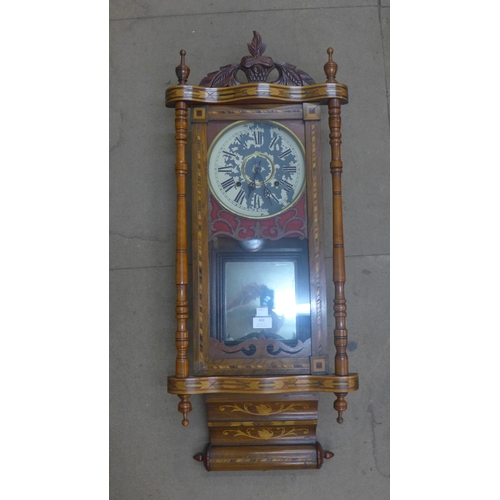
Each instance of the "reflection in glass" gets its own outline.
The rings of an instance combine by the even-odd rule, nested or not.
[[[246,251],[251,252],[256,252],[260,250],[265,246],[266,240],[262,238],[258,238],[254,239],[250,239],[238,241],[238,245],[243,249]]]
[[[296,265],[294,261],[230,261],[225,263],[224,282],[225,298],[225,341],[236,341],[259,334],[281,339],[291,340],[297,337],[297,313],[308,313],[309,304],[297,304],[296,275]]]

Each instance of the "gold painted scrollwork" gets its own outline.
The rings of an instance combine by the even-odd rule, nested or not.
[[[287,406],[283,403],[274,403],[279,405],[278,408],[273,410],[273,407],[269,404],[260,403],[260,404],[251,403],[247,403],[242,406],[235,404],[226,404],[220,406],[220,411],[224,411],[229,408],[231,408],[231,412],[242,412],[250,415],[263,416],[275,415],[287,411],[292,411],[298,408],[306,410],[309,408],[309,405],[305,403],[293,403]],[[250,410],[251,406],[254,406],[254,411]]]
[[[260,429],[250,428],[244,430],[236,429],[229,429],[222,432],[226,436],[233,432],[235,437],[239,436],[259,440],[266,440],[283,438],[284,437],[297,436],[297,432],[303,435],[307,435],[310,431],[306,428],[293,428],[287,431],[284,427],[278,428],[258,428]]]

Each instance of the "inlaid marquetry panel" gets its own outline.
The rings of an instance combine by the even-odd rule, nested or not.
[[[303,444],[314,444],[316,440],[316,425],[306,425],[296,422],[295,425],[268,425],[250,426],[242,425],[210,428],[210,442],[214,445],[229,445],[238,444],[242,445],[261,444],[292,444],[296,443]]]
[[[294,102],[312,102],[324,104],[330,99],[337,98],[343,103],[347,103],[348,99],[347,86],[337,83],[326,83],[310,85],[304,87],[288,86],[266,83],[252,83],[226,88],[209,88],[197,86],[183,85],[172,86],[167,89],[165,101],[167,107],[173,107],[178,101],[196,104],[229,103],[275,103],[280,104]]]
[[[244,394],[262,394],[297,393],[306,391],[327,392],[339,392],[346,393],[358,390],[358,374],[350,374],[345,376],[327,375],[269,376],[241,377],[216,376],[210,377],[190,377],[186,378],[168,377],[168,392],[174,394],[210,394],[221,393]]]
[[[242,401],[219,396],[207,398],[207,411],[209,420],[230,421],[246,419],[255,422],[259,421],[282,420],[305,420],[313,418],[317,414],[318,404],[318,398],[313,394],[308,394],[306,399],[300,399],[300,395],[296,395],[293,401],[279,396],[268,397],[262,396],[256,400],[252,400],[247,397]]]
[[[303,105],[288,105],[283,106],[275,105],[262,105],[258,108],[218,105],[220,106],[207,106],[207,119],[214,121],[247,120],[259,120],[268,119],[272,120],[295,119],[302,119],[304,114]]]
[[[318,402],[318,394],[297,394],[293,397],[285,396],[256,396],[234,395],[230,396],[206,395],[207,414],[211,445],[227,445],[237,444],[241,445],[264,444],[268,445],[275,444],[314,444],[316,440],[316,433]]]

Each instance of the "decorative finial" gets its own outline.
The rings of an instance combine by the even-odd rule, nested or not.
[[[188,414],[190,410],[186,405],[184,408],[184,411],[181,412],[183,417],[182,421],[182,425],[184,426],[188,426],[189,425]],[[190,402],[189,405],[191,404]]]
[[[343,413],[347,408],[347,402],[345,401],[345,397],[348,393],[335,393],[337,397],[337,398],[334,402],[334,408],[337,412],[338,414],[337,421],[340,425],[341,424],[343,423],[343,419],[342,415]]]
[[[266,49],[266,45],[262,41],[262,37],[257,31],[253,31],[253,38],[251,42],[247,44],[250,55],[244,56],[239,63],[230,64],[220,67],[218,71],[211,72],[206,77],[202,79],[199,85],[205,87],[223,87],[240,85],[242,82],[237,78],[237,74],[242,73],[246,76],[248,83],[259,82],[267,82],[268,78],[274,69],[278,71],[278,78],[270,83],[279,85],[296,86],[312,85],[316,82],[306,73],[295,66],[285,62],[274,62],[271,57],[263,55]]]
[[[334,51],[332,47],[328,47],[327,51],[329,58],[327,62],[324,66],[324,70],[327,77],[327,83],[337,83],[336,79],[335,78],[338,66],[337,65],[333,60],[332,57]]]
[[[252,42],[247,44],[247,46],[251,55],[243,57],[240,63],[249,81],[266,81],[268,75],[274,67],[274,62],[272,58],[263,55],[266,49],[266,45],[262,41],[262,37],[257,31],[253,31],[253,37]]]
[[[187,81],[190,71],[189,67],[185,64],[185,57],[186,53],[185,49],[180,51],[181,59],[180,65],[176,67],[176,74],[180,85],[184,85],[187,84]]]

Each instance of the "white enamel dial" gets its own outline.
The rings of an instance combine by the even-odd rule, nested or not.
[[[305,164],[304,149],[298,138],[289,129],[278,123],[269,121],[255,122],[241,121],[227,127],[215,138],[209,151],[208,166],[209,182],[212,193],[223,206],[235,214],[251,218],[264,218],[274,216],[290,208],[299,198],[303,190],[305,182]]]

